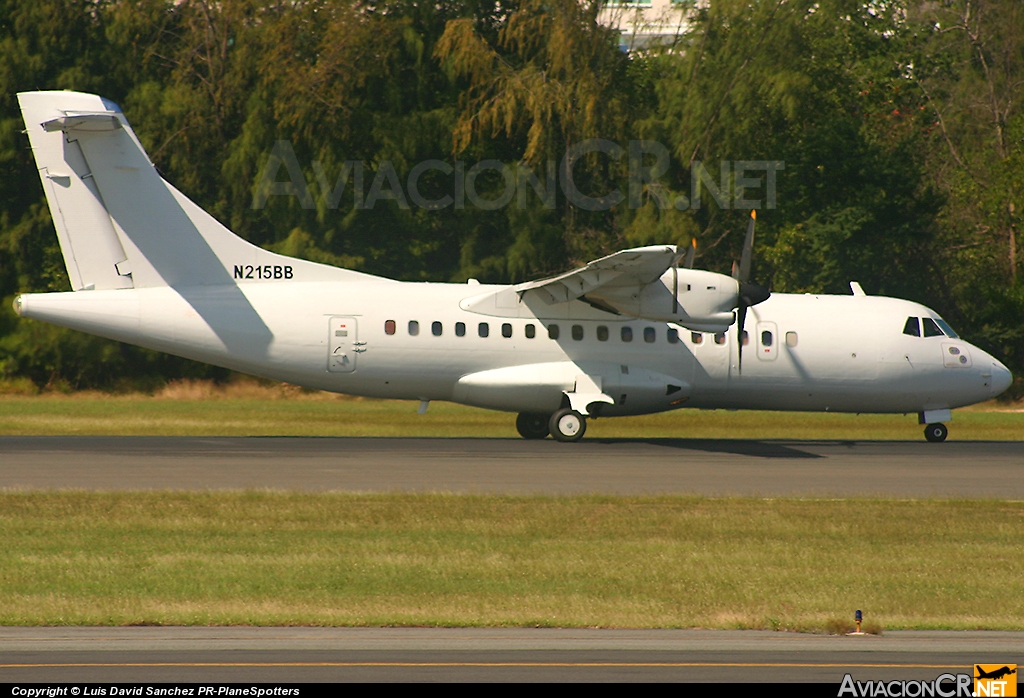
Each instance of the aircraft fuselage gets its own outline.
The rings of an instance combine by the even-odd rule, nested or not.
[[[907,318],[938,317],[919,303],[885,297],[775,294],[748,312],[741,371],[736,324],[723,333],[693,332],[675,324],[613,315],[578,301],[548,306],[518,302],[480,312],[479,297],[496,296],[504,287],[473,284],[408,283],[365,277],[352,282],[306,282],[284,279],[178,289],[168,287],[23,295],[18,310],[21,315],[233,369],[312,388],[368,397],[450,401],[515,412],[551,412],[559,408],[563,394],[584,376],[601,381],[597,388],[616,401],[600,407],[601,416],[641,414],[682,407],[896,413],[948,409],[987,400],[1009,385],[1009,371],[985,352],[960,339],[946,336],[911,336],[903,333]]]

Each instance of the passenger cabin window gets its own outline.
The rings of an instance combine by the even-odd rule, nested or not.
[[[571,335],[574,340],[579,341],[583,339],[584,333],[583,327],[580,325],[573,325],[571,329]]]
[[[536,330],[535,325],[531,324],[527,324],[525,327],[525,336],[530,339],[535,338],[536,334]]]
[[[478,326],[478,335],[483,338],[489,337],[489,325],[485,322],[481,322]]]
[[[771,347],[773,342],[773,336],[771,331],[762,331],[761,336],[761,342],[764,347]]]
[[[512,334],[512,325],[509,323],[503,323],[501,329],[502,336],[506,338],[511,338]]]
[[[433,321],[431,327],[431,329],[433,336],[442,336],[442,323],[438,321]]]
[[[633,338],[633,333],[632,328],[627,326],[622,326],[620,333],[621,341],[626,342],[631,342]]]
[[[944,336],[944,334],[934,320],[926,316],[922,321],[924,336],[927,337]]]
[[[703,334],[699,332],[691,332],[691,342],[696,345],[702,344],[703,340]]]
[[[726,334],[723,332],[719,332],[714,335],[715,344],[720,345],[724,345],[726,342]]]
[[[418,321],[413,320],[408,322],[408,332],[410,336],[417,336],[419,333],[419,325]]]
[[[909,317],[906,322],[902,333],[910,336],[921,337],[918,317]]]
[[[656,333],[655,328],[651,327],[645,327],[643,333],[645,343],[654,343],[656,340]]]
[[[596,332],[597,339],[600,341],[607,341],[609,338],[609,331],[607,326],[598,326]]]
[[[396,322],[393,320],[387,320],[384,327],[386,335],[394,335],[396,332]]]
[[[745,346],[749,345],[749,337],[748,332],[744,330],[741,335],[741,337],[742,345]]]
[[[796,332],[791,331],[786,333],[786,342],[787,346],[792,347],[796,347],[798,344],[798,336]]]
[[[667,332],[667,339],[670,344],[675,344],[679,343],[679,337],[678,330],[674,328],[669,328]]]
[[[463,337],[466,333],[466,326],[464,322],[457,322],[455,326],[455,332],[456,336]]]
[[[549,339],[555,340],[559,339],[560,333],[559,326],[556,324],[552,324],[548,326],[548,335]]]

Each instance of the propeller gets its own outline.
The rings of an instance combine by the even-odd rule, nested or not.
[[[752,210],[750,215],[744,244],[739,264],[733,263],[732,276],[739,281],[739,295],[737,307],[738,345],[738,372],[742,374],[742,366],[743,340],[746,314],[749,307],[762,302],[770,296],[769,290],[765,287],[749,281],[756,217],[756,210]]]
[[[685,262],[685,266],[690,269],[694,268],[695,255],[697,246],[697,242],[696,238],[692,238],[691,245],[686,253]]]

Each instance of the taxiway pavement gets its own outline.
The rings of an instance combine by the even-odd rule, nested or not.
[[[817,682],[839,684],[846,672],[857,680],[933,680],[944,672],[971,674],[974,663],[1024,664],[1024,632],[894,632],[879,636],[820,636],[764,631],[428,628],[141,628],[0,628],[0,682],[228,682],[251,683],[343,681],[657,681]]]

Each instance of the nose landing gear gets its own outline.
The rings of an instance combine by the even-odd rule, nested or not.
[[[944,424],[940,423],[933,423],[925,426],[924,433],[927,441],[935,443],[942,442],[947,438],[948,430]]]

